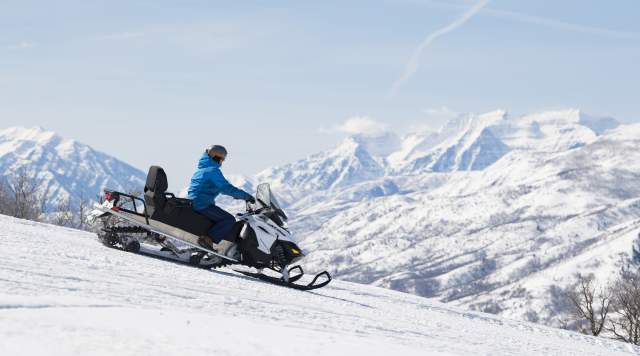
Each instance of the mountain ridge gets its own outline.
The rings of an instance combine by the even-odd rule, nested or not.
[[[402,139],[390,131],[373,134],[356,134],[346,138],[334,148],[285,165],[269,168],[257,174],[255,180],[268,182],[283,195],[284,204],[288,204],[319,191],[329,191],[378,179],[434,173],[470,171],[482,171],[513,150],[537,151],[549,153],[560,152],[583,146],[594,141],[598,136],[621,125],[614,119],[589,116],[576,109],[555,110],[513,117],[505,110],[497,110],[482,114],[464,114],[452,119],[435,132],[421,132],[409,134]]]
[[[574,271],[559,273],[549,269],[566,259],[578,258],[611,234],[628,243],[635,238],[640,225],[621,235],[618,227],[640,219],[640,157],[636,148],[640,143],[640,123],[612,129],[584,145],[554,152],[541,151],[513,150],[482,171],[441,172],[427,173],[405,178],[414,181],[420,176],[443,179],[430,188],[401,189],[393,194],[366,198],[358,202],[322,201],[314,208],[300,209],[291,224],[295,230],[301,232],[301,246],[310,250],[309,263],[313,266],[328,266],[339,278],[404,291],[479,310],[558,325],[569,310],[553,314],[548,311],[557,307],[547,287],[540,290],[527,282],[531,273],[545,273],[550,278],[545,285],[552,286],[554,278],[563,281],[562,288],[571,286]],[[631,253],[631,245],[611,245],[607,255],[591,257],[591,262],[598,263],[610,273],[620,267],[615,256]],[[513,301],[499,295],[508,288],[529,291],[523,296],[512,295]],[[540,309],[533,308],[526,295],[533,296]],[[586,273],[599,272],[591,267],[580,271]],[[400,185],[399,177],[386,177]],[[326,221],[313,220],[313,216],[326,217]]]
[[[67,139],[43,128],[38,126],[30,128],[12,127],[0,131],[0,167],[5,174],[1,175],[6,179],[19,170],[25,170],[28,175],[39,180],[50,194],[50,203],[54,205],[64,199],[77,200],[82,196],[86,199],[93,199],[106,187],[115,189],[137,191],[144,185],[146,175],[138,169],[113,157],[72,139]]]

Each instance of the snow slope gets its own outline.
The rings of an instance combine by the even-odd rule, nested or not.
[[[63,198],[69,198],[73,201],[79,198],[82,193],[86,199],[92,199],[106,187],[121,190],[140,189],[144,184],[146,174],[139,170],[113,157],[107,155],[77,141],[63,138],[53,132],[37,127],[29,128],[13,127],[0,131],[0,178],[6,177],[20,169],[25,169],[30,175],[35,176],[43,182],[43,188],[49,189],[52,205]]]
[[[229,270],[211,272],[106,248],[100,245],[93,234],[0,216],[0,248],[3,253],[0,267],[0,355],[29,355],[243,355],[471,355],[619,355],[640,353],[640,349],[625,344],[475,312],[468,312],[411,295],[374,287],[336,281],[326,288],[313,292],[289,290],[243,277]]]

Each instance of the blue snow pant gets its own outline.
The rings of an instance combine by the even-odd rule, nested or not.
[[[224,239],[231,230],[234,225],[236,221],[235,217],[229,213],[219,207],[215,205],[213,205],[201,210],[197,210],[198,213],[205,216],[211,220],[215,224],[208,232],[208,234],[216,244]]]

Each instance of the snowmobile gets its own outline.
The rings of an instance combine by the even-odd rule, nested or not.
[[[229,235],[237,244],[237,252],[231,256],[220,254],[200,243],[202,236],[206,236],[213,224],[210,220],[194,211],[190,200],[177,197],[167,191],[168,183],[165,171],[160,166],[152,166],[149,171],[144,189],[144,197],[106,189],[102,203],[96,205],[91,217],[92,222],[101,224],[98,236],[101,242],[106,246],[181,262],[208,269],[234,265],[242,266],[258,272],[234,269],[238,272],[270,283],[301,290],[311,290],[321,288],[329,284],[332,279],[327,270],[316,275],[309,284],[296,284],[305,275],[302,266],[296,265],[305,255],[293,240],[293,236],[286,225],[287,217],[270,188],[269,184],[260,184],[257,188],[255,203],[246,203],[246,212],[236,215],[237,220]],[[274,271],[268,274],[264,271]]]

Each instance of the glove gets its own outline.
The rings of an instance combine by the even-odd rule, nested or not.
[[[245,200],[250,203],[253,204],[257,203],[256,202],[256,200],[253,196],[249,195],[248,196]]]

